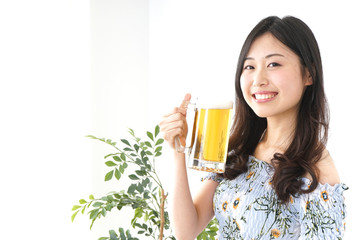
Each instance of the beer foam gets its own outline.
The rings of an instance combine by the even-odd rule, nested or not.
[[[228,100],[207,99],[206,99],[199,99],[197,105],[199,108],[210,109],[232,109],[233,107],[233,102]]]

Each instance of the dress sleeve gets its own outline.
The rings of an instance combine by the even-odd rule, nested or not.
[[[208,180],[212,180],[219,183],[224,179],[223,177],[219,176],[219,174],[211,172],[212,173],[209,173],[203,177],[202,176],[201,181]]]
[[[301,202],[299,211],[300,217],[301,239],[342,239],[344,234],[345,228],[346,208],[344,200],[343,192],[349,188],[344,184],[338,184],[331,186],[328,184],[323,185],[319,184],[316,190],[308,194],[303,194],[299,197]]]

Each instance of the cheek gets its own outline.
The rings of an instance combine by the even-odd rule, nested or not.
[[[246,79],[242,78],[241,77],[240,82],[241,91],[245,100],[245,102],[249,105],[251,101],[250,86],[249,81],[246,81]]]
[[[242,93],[244,97],[247,102],[249,101],[249,98],[251,98],[250,91],[250,81],[247,80],[245,76],[244,78],[243,75],[240,79],[240,84]]]
[[[282,89],[282,94],[283,94],[285,99],[288,99],[289,103],[291,102],[292,104],[297,103],[301,100],[303,94],[304,88],[304,87],[299,79],[294,79],[289,81],[289,79],[285,79],[285,81],[279,82],[278,83],[279,88]]]

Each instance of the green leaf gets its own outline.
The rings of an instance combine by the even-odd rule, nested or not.
[[[101,199],[101,200],[106,201],[108,201],[108,196],[103,196]]]
[[[124,233],[124,229],[123,228],[119,228],[119,231],[121,240],[126,240],[126,237]]]
[[[130,233],[130,230],[127,230],[126,233],[126,235],[128,239],[132,239],[132,237]]]
[[[76,216],[79,211],[77,211],[72,215],[71,220],[73,222]]]
[[[110,238],[106,237],[101,237],[97,240],[108,240]]]
[[[150,142],[146,141],[145,144],[147,146],[151,148],[152,148],[152,146]]]
[[[131,180],[139,180],[139,178],[134,174],[132,174],[128,176]]]
[[[109,232],[110,238],[110,240],[118,240],[118,237],[114,230],[110,230]]]
[[[123,174],[125,169],[124,166],[125,165],[120,165],[118,169],[121,174]]]
[[[79,202],[80,204],[84,204],[88,202],[84,199],[80,199]]]
[[[91,230],[96,219],[97,218],[94,218],[91,223],[90,227],[90,231]]]
[[[112,153],[110,154],[109,154],[105,156],[104,155],[104,159],[106,159],[111,156],[117,155],[119,153]]]
[[[114,201],[114,199],[112,195],[109,195],[105,198],[107,198],[107,201]]]
[[[118,199],[121,199],[121,195],[119,194],[114,194],[114,197]]]
[[[120,170],[116,168],[115,171],[115,177],[118,181],[120,179],[121,175],[120,171],[118,171]]]
[[[90,219],[96,219],[97,215],[98,216],[100,209],[95,209],[91,211],[90,212]]]
[[[142,184],[145,188],[146,185],[150,183],[150,179],[148,178],[144,179],[142,182]]]
[[[125,148],[122,150],[127,151],[135,151],[133,149],[129,148]]]
[[[136,188],[136,190],[140,193],[144,192],[144,189],[142,185],[138,185]]]
[[[133,137],[135,134],[133,129],[129,128],[128,131]]]
[[[113,170],[109,172],[108,172],[105,177],[105,181],[108,181],[112,179],[114,172],[114,170]]]
[[[142,160],[138,158],[136,158],[135,163],[140,166],[142,164]]]
[[[160,131],[160,127],[157,125],[155,128],[155,137],[157,137],[157,135],[158,135]]]
[[[138,208],[136,209],[135,210],[135,216],[133,217],[140,218],[142,217],[144,212],[142,208]]]
[[[124,162],[126,160],[126,156],[125,153],[121,153],[120,156],[120,157]]]
[[[149,191],[145,191],[143,194],[143,198],[146,199],[151,199],[150,194],[149,196],[150,192]],[[145,187],[145,186],[144,185],[144,187]]]
[[[82,207],[78,205],[74,205],[72,209],[72,211],[74,211]]]
[[[104,163],[109,167],[113,167],[118,165],[117,164],[111,161],[108,161]]]
[[[153,134],[151,132],[147,132],[147,136],[153,141],[154,141]]]
[[[136,188],[136,184],[131,184],[128,189],[127,192],[132,195],[135,193]]]
[[[90,200],[94,200],[95,199],[93,195],[91,194],[89,197]]]
[[[149,213],[147,212],[145,212],[144,220],[146,223],[149,219]],[[145,223],[144,225],[146,226]]]
[[[102,216],[105,217],[106,217],[106,213],[107,213],[104,207],[101,212]]]
[[[92,206],[95,208],[97,208],[103,205],[103,203],[101,202],[95,202]]]
[[[113,156],[113,159],[118,162],[121,162],[122,161],[119,156]]]
[[[156,148],[155,152],[160,152],[162,150],[162,146],[160,146]]]
[[[135,173],[139,176],[145,176],[146,175],[146,171],[136,170]]]
[[[121,143],[122,142],[127,145],[130,146],[131,146],[129,142],[125,139],[121,139]]]
[[[159,139],[158,139],[155,145],[155,146],[158,145],[162,144],[164,141],[165,140],[161,138]]]

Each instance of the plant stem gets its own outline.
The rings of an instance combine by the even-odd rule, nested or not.
[[[165,200],[167,196],[167,195],[164,194],[164,190],[165,189],[161,188],[161,196],[160,213],[160,229],[159,240],[162,240],[163,238],[163,232],[165,221],[164,210]]]

